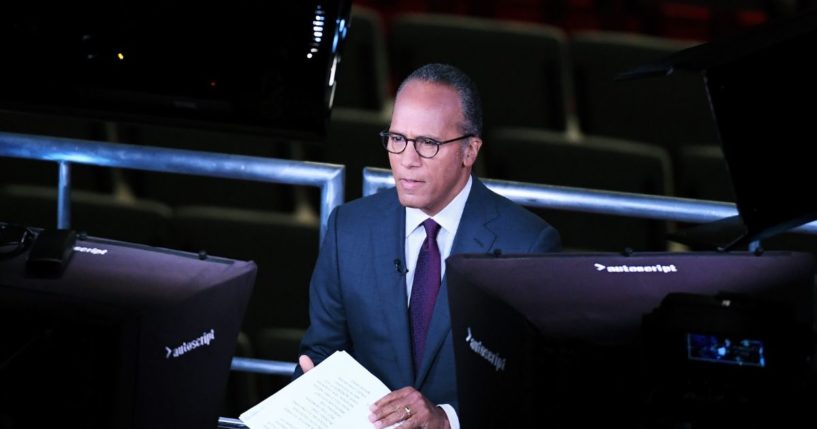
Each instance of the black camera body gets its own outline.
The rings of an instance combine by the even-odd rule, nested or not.
[[[642,326],[645,364],[645,403],[654,415],[667,419],[708,425],[740,424],[746,427],[765,427],[765,423],[779,424],[782,409],[784,416],[806,415],[806,403],[813,400],[815,387],[814,376],[815,334],[810,324],[797,320],[794,310],[779,302],[747,296],[723,294],[709,296],[684,293],[672,293],[667,295],[658,308],[644,317]]]

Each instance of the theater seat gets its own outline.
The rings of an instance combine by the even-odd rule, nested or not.
[[[125,201],[111,195],[76,190],[71,192],[71,228],[93,236],[156,246],[167,246],[169,242],[169,234],[171,209],[165,205],[154,201],[145,200]],[[0,220],[30,226],[48,228],[56,228],[57,216],[57,195],[56,188],[13,184],[0,187]]]
[[[570,142],[564,134],[532,129],[503,129],[491,134],[484,146],[489,177],[500,179],[602,190],[658,195],[672,195],[671,167],[668,154],[661,148],[635,142],[600,138],[588,138],[578,143]],[[614,216],[536,209],[538,213],[561,232],[564,248],[578,250],[621,251],[626,248],[642,251],[649,250],[667,250],[666,235],[668,227],[666,222]]]
[[[434,62],[447,63],[459,67],[473,79],[479,88],[483,101],[486,129],[501,126],[534,127],[563,130],[567,127],[567,106],[569,95],[565,35],[560,29],[542,24],[529,24],[445,15],[423,14],[406,14],[395,18],[392,25],[389,49],[395,76],[399,82],[420,65]]]
[[[217,207],[197,206],[182,206],[175,211],[172,227],[175,246],[179,249],[196,252],[205,250],[207,254],[235,259],[255,261],[258,267],[256,283],[247,311],[243,328],[257,349],[255,342],[259,332],[269,327],[305,328],[308,324],[308,287],[319,246],[319,227],[317,223],[301,221],[288,214]]]
[[[388,74],[388,63],[384,30],[379,14],[374,10],[356,5],[352,7],[348,36],[341,57],[337,78],[337,86],[334,101],[334,105],[338,107],[353,108],[374,111],[381,111],[386,107],[389,89]]]
[[[679,196],[697,199],[734,202],[735,198],[729,171],[720,146],[709,145],[699,146],[691,145],[680,149],[677,159],[676,180]]]
[[[573,69],[573,81],[575,85],[576,107],[580,129],[586,134],[630,140],[660,145],[673,153],[676,148],[688,142],[698,142],[708,144],[718,144],[716,129],[710,111],[703,80],[699,74],[680,72],[667,77],[620,81],[617,76],[638,66],[654,62],[682,49],[692,46],[697,42],[673,40],[636,34],[596,31],[573,33],[569,43]]]
[[[259,391],[259,379],[263,378],[263,375],[254,373],[239,371],[231,371],[229,376],[225,393],[225,399],[221,416],[236,417],[256,404],[267,396],[262,396]],[[248,336],[244,333],[240,332],[238,337],[235,354],[235,357],[256,358],[252,345]]]
[[[148,171],[128,170],[127,175],[134,194],[141,198],[160,201],[174,207],[185,205],[215,205],[253,209],[287,211],[293,209],[293,187],[288,185],[192,175],[164,173]],[[124,126],[121,133],[123,139],[131,143],[157,147],[282,159],[293,159],[294,155],[290,151],[294,146],[270,136],[199,129],[191,129],[153,125]]]
[[[346,165],[345,180],[345,200],[351,200],[362,196],[362,168],[370,166],[387,168],[389,164],[387,153],[381,145],[379,133],[389,127],[390,118],[380,112],[375,112],[356,109],[348,109],[336,108],[333,112],[330,122],[325,153],[327,162]]]
[[[257,353],[258,358],[289,362],[297,362],[300,343],[305,333],[305,329],[291,328],[266,328],[257,333],[255,340]],[[270,375],[259,378],[259,387],[262,397],[267,396],[277,391],[288,384],[291,380],[291,376],[287,375]]]

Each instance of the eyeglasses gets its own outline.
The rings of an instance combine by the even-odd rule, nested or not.
[[[409,142],[413,142],[414,147],[419,156],[423,158],[430,159],[437,155],[441,145],[472,137],[474,134],[467,134],[459,137],[444,141],[439,141],[425,137],[418,137],[410,139],[401,134],[382,131],[380,135],[383,147],[390,153],[399,154],[405,151]]]
[[[26,250],[28,246],[32,241],[34,234],[27,228],[16,224],[0,223],[0,259],[10,258],[19,254]]]

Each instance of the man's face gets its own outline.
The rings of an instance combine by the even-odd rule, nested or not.
[[[420,157],[414,148],[412,140],[401,154],[389,153],[389,159],[395,181],[400,203],[407,207],[418,208],[430,216],[436,214],[452,200],[466,184],[481,144],[481,139],[474,137],[446,144],[440,146],[437,155],[430,159]],[[463,116],[458,95],[453,88],[443,85],[421,81],[409,81],[397,95],[389,132],[402,134],[410,139],[425,137],[440,141],[456,138],[462,135],[459,125],[463,123]]]

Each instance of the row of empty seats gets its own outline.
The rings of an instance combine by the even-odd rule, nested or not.
[[[358,4],[376,9],[389,18],[393,15],[409,12],[443,13],[550,24],[569,31],[586,30],[623,30],[669,37],[691,37],[705,39],[722,37],[781,16],[786,16],[814,5],[813,0],[736,0],[715,2],[703,0],[466,0],[356,0]]]
[[[458,66],[472,76],[481,90],[485,112],[485,142],[476,172],[483,177],[627,192],[691,197],[696,182],[720,179],[715,188],[731,189],[722,159],[719,166],[725,174],[698,178],[699,170],[685,153],[706,145],[718,151],[716,133],[701,75],[692,74],[634,81],[615,81],[618,74],[645,63],[652,62],[695,44],[691,42],[626,33],[591,31],[568,34],[559,28],[545,25],[426,13],[396,14],[384,21],[376,11],[353,7],[352,24],[339,72],[336,106],[332,116],[325,160],[349,166],[347,196],[358,197],[360,167],[366,165],[388,167],[387,159],[376,138],[377,130],[388,128],[391,99],[362,96],[392,94],[396,83],[418,66],[431,62],[446,62]],[[566,248],[594,250],[663,250],[667,248],[666,234],[674,227],[668,223],[602,216],[539,212],[564,232]]]
[[[587,137],[578,142],[572,141],[565,133],[531,128],[498,128],[486,135],[476,169],[479,176],[498,179],[624,192],[671,196],[684,193],[675,183],[694,183],[710,180],[712,176],[696,178],[699,170],[693,168],[680,170],[692,177],[679,178],[674,172],[675,167],[667,150],[657,146],[611,138]],[[565,247],[574,249],[618,251],[628,247],[639,250],[663,250],[667,248],[666,233],[669,227],[666,222],[647,221],[608,216],[539,211],[542,216],[562,231]],[[362,178],[360,172],[363,166],[388,167],[387,157],[376,136],[378,130],[388,126],[388,120],[380,116],[359,111],[337,109],[334,114],[327,150],[336,152],[334,161],[347,165],[347,197],[358,196]],[[724,169],[721,177],[728,178],[723,161],[719,159]]]
[[[571,141],[563,133],[529,128],[502,128],[487,134],[477,169],[480,176],[525,182],[654,195],[681,196],[699,199],[730,201],[734,200],[727,167],[719,148],[715,146],[685,147],[674,164],[667,151],[659,147],[624,140],[589,136],[578,142]],[[214,222],[235,220],[235,224],[251,225],[250,230],[267,221],[290,227],[284,220],[300,219],[293,211],[269,209],[260,199],[266,198],[263,192],[246,191],[247,183],[221,180],[214,182],[249,206],[256,200],[257,208],[238,207],[221,200],[219,204],[203,204],[183,194],[174,205],[155,199],[117,197],[110,193],[75,191],[74,225],[80,229],[87,229],[91,234],[161,246],[179,247],[188,250],[206,249],[215,254],[242,259],[252,257],[254,253],[236,253],[234,249],[219,248],[217,243],[228,243],[235,232],[234,224],[223,225],[206,234],[187,234],[197,239],[191,243],[182,242],[168,232],[170,223],[164,220],[169,217],[183,219],[208,216]],[[637,250],[667,250],[666,233],[672,229],[672,224],[611,216],[566,214],[555,211],[540,213],[562,231],[567,249],[619,251],[627,247]],[[357,111],[339,112],[347,115],[339,124],[348,122],[350,129],[363,131],[353,139],[341,142],[330,142],[328,149],[344,148],[354,162],[347,165],[349,182],[356,181],[356,185],[347,189],[348,199],[359,193],[363,166],[387,166],[387,157],[374,135],[383,124],[369,115]],[[55,220],[53,183],[57,180],[55,163],[2,159],[3,165],[31,165],[49,171],[52,187],[7,186],[9,195],[22,199],[27,194],[42,205],[31,211],[19,204],[4,204],[4,213],[18,220],[23,213],[36,216],[24,223],[39,226],[53,225]],[[173,182],[174,175],[166,175],[167,179],[159,184],[166,193],[183,192],[206,193],[210,184],[202,181],[197,189],[194,176],[183,176],[187,181]],[[74,178],[114,176],[114,170],[77,165]],[[131,215],[135,219],[124,222],[111,222],[109,217],[99,214],[120,207],[127,208],[122,216]],[[86,197],[104,208],[83,212]],[[191,227],[192,223],[178,224],[175,229]],[[315,216],[310,216],[307,223],[315,225]],[[23,182],[19,177],[10,182]],[[225,236],[218,235],[225,231],[231,232]],[[11,169],[2,169],[6,175]]]
[[[655,195],[670,195],[672,188],[671,166],[666,151],[656,147],[612,139],[599,138],[587,139],[579,144],[568,141],[560,134],[540,130],[522,129],[503,129],[493,133],[484,148],[488,177],[500,177],[516,181]],[[665,250],[667,246],[666,234],[670,225],[666,222],[584,213],[537,210],[539,214],[558,229],[563,238],[563,244],[567,249],[617,251],[629,248],[636,250]]]
[[[637,66],[656,61],[697,43],[626,33],[591,31],[574,33],[569,36],[562,30],[553,26],[447,15],[423,14],[407,14],[394,17],[387,30],[377,12],[361,8],[353,8],[351,27],[339,70],[336,107],[388,111],[395,84],[420,65],[432,62],[445,62],[458,66],[472,76],[482,92],[487,129],[498,127],[531,127],[627,139],[673,148],[684,144],[715,144],[717,140],[702,77],[692,73],[665,78],[623,82],[615,80],[616,76]]]
[[[623,44],[632,36],[604,37],[598,34],[576,35],[568,40],[558,29],[533,24],[523,25],[467,19],[451,24],[449,17],[411,15],[393,23],[390,34],[405,41],[397,61],[406,73],[416,65],[435,60],[463,61],[483,89],[487,128],[485,149],[477,173],[484,177],[525,180],[506,165],[513,164],[513,149],[504,150],[504,143],[493,136],[503,136],[503,129],[529,129],[558,142],[589,142],[603,138],[620,140],[636,148],[657,143],[650,135],[681,141],[680,133],[686,132],[691,144],[707,140],[704,130],[682,112],[673,112],[660,102],[677,84],[671,79],[617,84],[607,79],[624,67],[612,63],[637,64],[644,54],[604,54],[615,51],[612,45]],[[392,74],[385,50],[384,28],[374,12],[355,8],[349,41],[339,73],[336,103],[331,119],[327,144],[318,146],[284,143],[267,138],[148,126],[121,126],[115,134],[99,126],[62,125],[54,134],[207,151],[340,163],[347,166],[346,199],[360,196],[362,166],[388,167],[387,158],[376,136],[379,131],[388,127]],[[206,205],[277,211],[290,213],[305,205],[315,211],[316,191],[276,185],[147,172],[105,170],[79,166],[73,171],[75,188],[117,193],[123,189],[135,198],[155,200],[170,205]],[[57,174],[53,164],[21,160],[1,161],[0,176],[5,183],[55,184]],[[570,186],[589,186],[582,173],[597,171],[604,158],[592,153],[593,161],[580,162],[571,168],[572,176],[549,175],[547,180]],[[38,119],[17,115],[0,118],[0,129],[40,134]],[[662,195],[686,195],[678,186],[676,150],[664,147],[669,153],[671,167],[664,172],[666,186],[654,187]],[[648,43],[642,40],[638,51],[654,56],[678,48],[677,42],[652,40]],[[598,64],[577,66],[575,74],[568,71],[566,58],[583,49],[589,61],[599,56]],[[579,113],[578,125],[588,124],[604,132],[570,134],[570,123]],[[640,193],[641,189],[610,186],[600,179],[593,187]],[[582,81],[595,90],[575,92],[571,83]],[[554,155],[529,153],[520,163]],[[580,97],[595,101],[592,109],[576,102]],[[674,93],[680,98],[691,93],[687,87]],[[593,152],[592,143],[573,150]],[[709,120],[707,110],[694,110]],[[444,33],[446,37],[434,37],[436,30]],[[626,131],[616,130],[616,126],[626,124]]]
[[[595,189],[729,201],[733,200],[728,172],[718,146],[685,147],[673,158],[664,148],[621,139],[586,136],[577,142],[564,133],[530,128],[499,128],[487,134],[477,168],[478,175],[484,177]],[[239,217],[244,213],[269,213],[269,217],[297,218],[292,205],[285,207],[276,202],[283,195],[293,202],[297,190],[287,186],[144,172],[132,172],[76,165],[73,171],[74,188],[100,193],[103,201],[110,204],[131,201],[153,201],[173,213],[186,213],[189,207],[210,207],[221,210],[213,219]],[[556,212],[542,212],[543,216],[563,231],[566,247],[570,249],[618,251],[628,247],[637,250],[664,250],[668,248],[666,234],[673,229],[673,224],[599,215],[575,215]],[[347,200],[360,195],[362,167],[367,166],[388,167],[386,154],[375,136],[388,122],[385,116],[374,112],[338,109],[334,113],[330,137],[325,149],[335,161],[347,166]],[[50,186],[52,194],[57,171],[55,163],[4,158],[0,162],[0,177],[4,182]],[[138,229],[139,221],[109,224],[113,230],[100,230],[106,218],[91,219],[85,225],[92,234],[157,245],[183,246],[179,243],[166,240],[165,226]],[[55,224],[55,211],[43,208],[42,217],[26,224],[46,226]],[[210,245],[199,244],[212,253],[235,258],[248,258],[243,254],[210,249]],[[318,191],[302,189],[308,206],[314,206]],[[131,192],[126,199],[114,191],[122,181]],[[152,217],[148,209],[145,214],[134,214],[141,222]],[[83,219],[82,209],[78,208],[74,219]],[[316,218],[313,207],[308,218],[314,224]],[[184,249],[197,250],[195,246],[184,244]],[[4,204],[7,211],[13,209],[12,205]],[[238,221],[247,223],[247,217]]]

